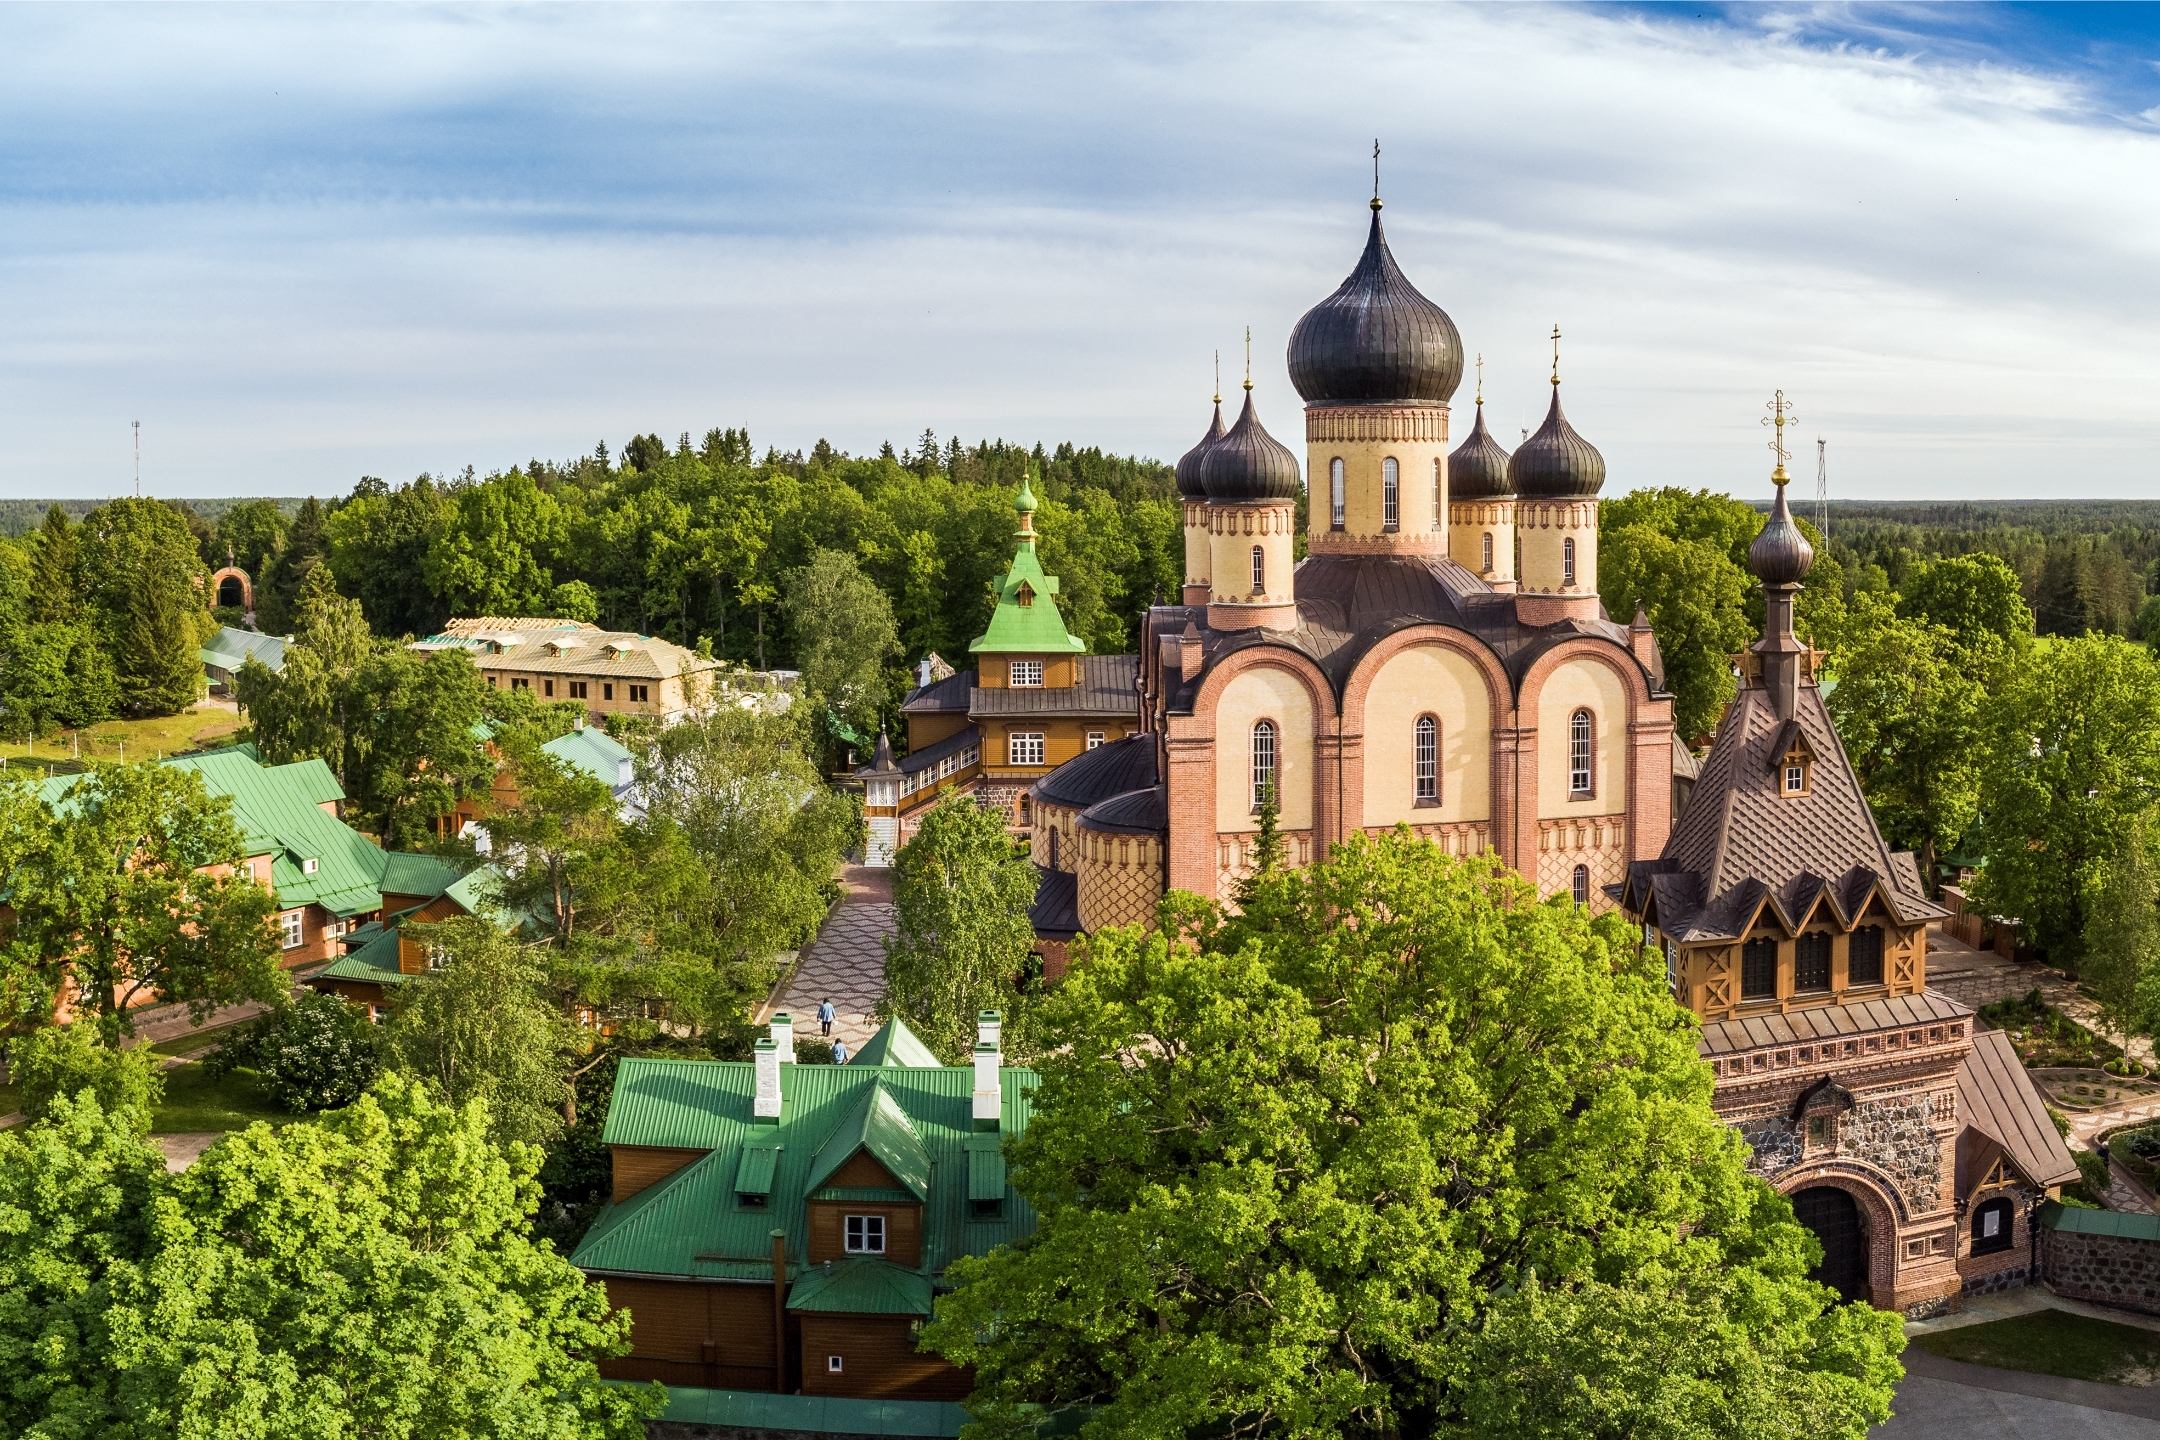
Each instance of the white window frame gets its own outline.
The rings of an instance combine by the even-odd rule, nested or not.
[[[1010,686],[1021,688],[1039,688],[1044,684],[1043,663],[1040,659],[1016,659],[1009,662],[1008,679]]]
[[[1393,533],[1400,530],[1400,467],[1396,457],[1385,457],[1382,462],[1382,527],[1384,532]]]
[[[289,950],[301,947],[305,943],[304,922],[304,912],[300,910],[284,911],[280,916],[282,949]]]
[[[1045,763],[1045,737],[1043,732],[1014,732],[1008,736],[1008,764],[1014,766],[1038,766]]]
[[[1589,709],[1582,707],[1571,714],[1569,729],[1569,798],[1583,798],[1595,795],[1595,721]]]
[[[1561,550],[1562,568],[1561,582],[1563,587],[1573,588],[1576,583],[1576,549],[1573,537],[1563,537]]]
[[[448,952],[442,945],[431,943],[424,948],[424,958],[426,969],[431,972],[438,972],[445,968],[448,962]]]
[[[827,1355],[828,1373],[835,1374],[844,1373],[844,1357],[836,1354]]]
[[[1345,463],[1341,457],[1332,458],[1329,465],[1330,491],[1330,528],[1339,531],[1346,527],[1346,484]]]
[[[1415,799],[1422,804],[1437,805],[1441,800],[1439,755],[1440,751],[1440,731],[1437,719],[1430,714],[1417,717],[1414,728],[1414,777]]]
[[[1250,733],[1249,768],[1253,811],[1259,811],[1265,793],[1272,784],[1276,794],[1276,803],[1280,807],[1280,787],[1278,777],[1279,753],[1279,732],[1273,720],[1262,719],[1255,722]]]
[[[1253,545],[1250,553],[1252,593],[1257,596],[1264,595],[1266,591],[1266,568],[1264,547],[1258,545]]]
[[[1482,538],[1482,559],[1483,573],[1490,575],[1494,569],[1495,549],[1493,533],[1487,531]]]
[[[1443,503],[1445,487],[1444,463],[1441,458],[1436,457],[1433,463],[1433,482],[1432,522],[1435,530],[1443,529]]]
[[[1085,743],[1085,748],[1090,751],[1101,746],[1107,742],[1107,732],[1096,730],[1086,732]]]
[[[1784,767],[1784,794],[1795,795],[1803,793],[1806,788],[1806,768],[1803,762],[1787,762]]]
[[[1589,871],[1587,865],[1576,864],[1571,873],[1571,897],[1578,906],[1588,906],[1590,891]]]
[[[843,1221],[843,1248],[845,1253],[852,1255],[883,1255],[887,1253],[887,1222],[885,1216],[870,1214],[847,1214]]]

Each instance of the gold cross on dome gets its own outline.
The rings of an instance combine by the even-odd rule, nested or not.
[[[1772,413],[1764,417],[1761,423],[1774,428],[1774,435],[1769,447],[1776,459],[1776,475],[1782,477],[1785,472],[1785,463],[1791,456],[1783,441],[1783,430],[1789,425],[1797,423],[1790,403],[1781,389],[1775,392],[1774,400],[1764,407]]]
[[[1562,337],[1561,329],[1556,321],[1551,333],[1553,355],[1551,383],[1556,386],[1560,383],[1559,368],[1560,341]]]

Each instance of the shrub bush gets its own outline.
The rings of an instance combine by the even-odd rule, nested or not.
[[[379,1033],[361,1011],[335,995],[309,991],[261,1016],[203,1062],[216,1073],[244,1067],[255,1070],[272,1102],[295,1113],[341,1108],[354,1102],[373,1085],[383,1068]]]
[[[10,1051],[10,1077],[20,1088],[22,1111],[32,1122],[46,1116],[56,1096],[74,1096],[86,1089],[94,1092],[101,1107],[108,1112],[128,1109],[138,1113],[145,1128],[164,1091],[158,1057],[145,1046],[121,1051],[105,1044],[93,1023],[45,1026],[15,1040]]]

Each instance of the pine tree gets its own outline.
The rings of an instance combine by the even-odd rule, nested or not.
[[[192,612],[179,603],[173,586],[149,585],[132,592],[121,634],[117,667],[121,680],[121,709],[132,716],[174,714],[193,703],[201,689],[201,670]]]
[[[43,623],[75,618],[80,599],[76,582],[76,545],[74,528],[58,504],[51,506],[32,543],[32,564],[28,605],[32,619]]]
[[[1263,783],[1258,809],[1253,868],[1236,883],[1235,896],[1240,910],[1249,913],[1260,903],[1271,884],[1285,872],[1286,850],[1279,828],[1280,814],[1274,781],[1270,778]]]

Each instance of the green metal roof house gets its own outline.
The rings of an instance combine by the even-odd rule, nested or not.
[[[969,1066],[945,1066],[898,1020],[889,1024],[845,1066],[793,1064],[792,1019],[779,1015],[750,1063],[627,1058],[619,1069],[602,1137],[613,1159],[614,1196],[571,1258],[634,1315],[632,1353],[603,1367],[615,1379],[655,1379],[696,1390],[947,1403],[966,1396],[968,1377],[914,1342],[950,1262],[1032,1233],[1034,1212],[1008,1184],[1002,1141],[1026,1128],[1035,1075],[1001,1063],[999,1016],[985,1011]]]

